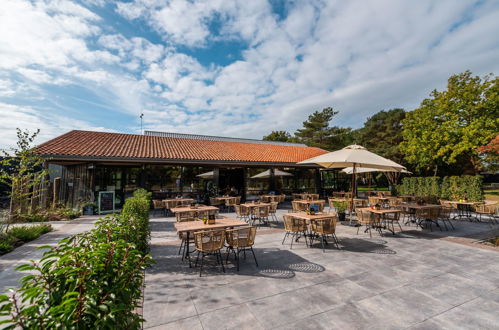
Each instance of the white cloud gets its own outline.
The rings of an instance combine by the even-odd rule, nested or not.
[[[152,129],[207,134],[260,137],[274,129],[294,131],[311,112],[329,105],[340,111],[336,124],[360,127],[367,117],[384,108],[401,107],[412,109],[434,88],[444,89],[447,77],[470,68],[477,75],[499,71],[499,35],[490,32],[499,30],[499,3],[492,1],[400,1],[396,0],[348,1],[314,1],[284,2],[284,13],[274,13],[270,1],[260,0],[221,1],[141,0],[116,3],[116,12],[128,21],[127,29],[99,16],[96,8],[112,6],[100,0],[86,0],[82,5],[69,1],[39,1],[7,0],[2,5],[0,16],[0,36],[0,98],[26,97],[26,89],[35,89],[40,97],[53,100],[59,97],[44,89],[45,85],[68,85],[80,87],[91,96],[80,96],[88,103],[104,104],[113,113],[94,113],[104,119],[103,125],[111,126],[110,118],[135,118],[144,111],[146,128]],[[215,58],[212,65],[200,54],[228,41],[239,43],[241,55],[227,65]],[[229,48],[227,58],[234,55]],[[127,128],[135,124],[126,122]]]

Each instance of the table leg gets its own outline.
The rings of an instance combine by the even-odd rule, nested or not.
[[[191,232],[187,231],[187,238],[186,245],[187,243],[186,250],[186,257],[188,258],[189,262],[189,268],[192,268],[190,254],[189,248],[190,246],[190,233]]]

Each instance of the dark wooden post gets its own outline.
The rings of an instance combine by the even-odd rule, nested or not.
[[[52,207],[55,208],[56,208],[59,202],[59,198],[61,183],[61,179],[60,177],[56,177],[54,180],[53,189],[53,198]]]
[[[322,178],[321,173],[319,169],[315,169],[315,185],[316,193],[320,194],[321,196],[323,195],[322,186]]]
[[[219,167],[215,167],[213,170],[213,183],[215,186],[217,190],[218,193],[220,189],[219,182]]]
[[[274,168],[270,168],[269,186],[269,191],[275,191],[275,186],[276,188],[275,181],[275,172]]]

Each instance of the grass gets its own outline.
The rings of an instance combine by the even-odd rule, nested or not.
[[[42,235],[53,230],[51,225],[43,224],[44,225],[20,226],[16,226],[12,227],[8,230],[0,233],[0,255],[6,254],[11,251],[16,247],[28,242],[36,239]]]
[[[490,189],[488,190],[484,190],[484,195],[486,200],[495,201],[499,202],[499,189]]]

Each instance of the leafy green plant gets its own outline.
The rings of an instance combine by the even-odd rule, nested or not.
[[[333,201],[333,205],[337,212],[338,213],[345,213],[348,207],[348,203],[343,201]]]
[[[14,247],[11,242],[2,240],[1,242],[0,240],[0,255],[6,254],[14,249]]]
[[[126,200],[122,215],[106,217],[98,221],[93,230],[64,239],[55,247],[49,249],[38,263],[34,262],[19,267],[19,271],[29,271],[34,273],[24,277],[17,292],[10,297],[0,295],[0,317],[8,318],[2,322],[10,327],[45,329],[55,328],[94,329],[109,329],[118,327],[128,329],[140,329],[143,320],[138,312],[144,279],[144,271],[152,262],[151,256],[147,254],[149,235],[149,201],[146,194],[139,194]]]
[[[31,241],[52,230],[52,227],[49,225],[35,225],[31,226],[17,226],[11,227],[6,234],[17,239],[23,242],[27,242]]]

